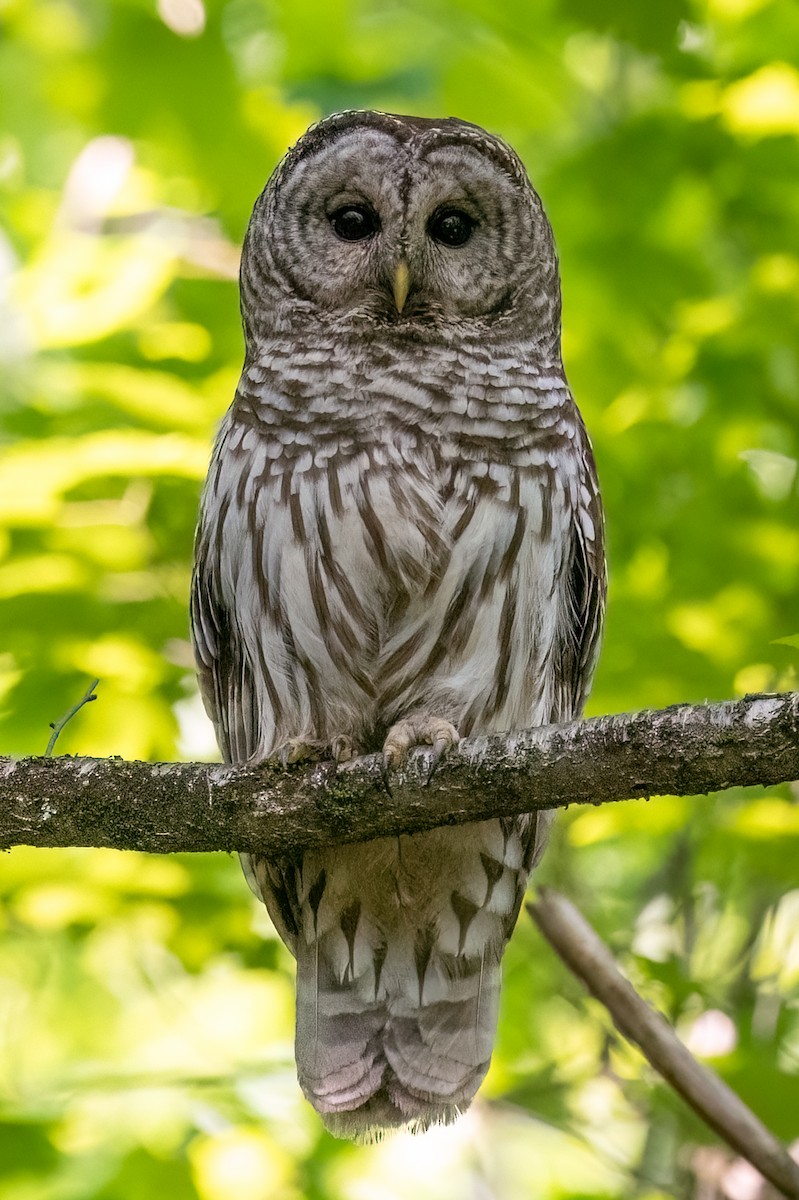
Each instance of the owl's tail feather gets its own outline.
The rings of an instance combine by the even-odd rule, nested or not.
[[[452,979],[443,959],[430,965],[425,983],[433,994],[428,1004],[416,985],[411,991],[408,976],[396,979],[397,987],[381,992],[379,1001],[367,1002],[359,982],[335,980],[325,960],[323,938],[321,951],[317,943],[300,949],[298,960],[297,1059],[299,1078],[303,1091],[334,1135],[362,1141],[378,1140],[386,1130],[403,1126],[418,1130],[453,1121],[469,1105],[488,1069],[496,1027],[500,977],[498,957],[482,955],[467,972],[462,967]],[[409,963],[414,985],[417,976]]]

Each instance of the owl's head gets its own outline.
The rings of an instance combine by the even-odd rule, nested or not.
[[[256,204],[245,241],[242,271],[243,308],[250,331],[286,327],[293,313],[350,328],[383,326],[401,330],[443,330],[517,321],[527,335],[557,336],[560,312],[557,261],[550,226],[518,156],[505,143],[474,125],[452,118],[434,120],[355,110],[335,115],[312,127],[283,159]]]

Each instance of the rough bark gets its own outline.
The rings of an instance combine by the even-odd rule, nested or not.
[[[364,757],[336,770],[330,763],[286,770],[270,763],[254,767],[177,763],[159,764],[71,757],[0,759],[0,848],[21,844],[40,846],[103,846],[159,852],[226,850],[250,850],[278,857],[311,846],[360,840],[577,803],[593,804],[664,794],[694,795],[738,786],[769,785],[799,778],[799,693],[748,696],[739,701],[707,705],[680,705],[662,710],[604,717],[502,735],[464,739],[439,767],[428,785],[429,751],[414,751],[405,767],[385,781],[380,756]]]

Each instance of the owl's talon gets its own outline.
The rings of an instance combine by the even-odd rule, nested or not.
[[[319,762],[332,759],[338,765],[357,756],[358,751],[352,739],[347,735],[338,735],[329,741],[304,738],[300,737],[288,739],[277,748],[273,755],[284,769],[302,763]]]
[[[456,735],[454,741],[448,736],[439,736],[434,743],[431,751],[430,760],[430,767],[425,782],[425,786],[429,785],[441,761],[454,744],[458,744],[459,736],[455,730]]]
[[[358,750],[352,739],[347,735],[338,735],[331,740],[330,747],[331,756],[337,765],[347,762],[358,756]]]
[[[307,739],[299,737],[288,739],[275,750],[274,756],[282,766],[285,769],[300,763],[320,760],[323,747],[322,743]]]
[[[459,742],[460,736],[456,728],[447,720],[426,714],[417,714],[396,723],[389,731],[384,743],[383,752],[384,774],[391,768],[397,767],[403,764],[411,748],[424,745],[431,746],[431,766],[425,783],[430,782],[437,766],[448,751]]]

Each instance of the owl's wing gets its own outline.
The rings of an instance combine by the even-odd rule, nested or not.
[[[585,433],[584,459],[579,498],[572,515],[565,541],[563,556],[564,588],[551,668],[553,675],[550,720],[554,723],[566,722],[580,715],[589,691],[599,651],[606,597],[606,569],[604,549],[604,520],[593,455]],[[555,812],[542,810],[532,816],[517,819],[524,847],[523,870],[510,927],[514,925],[523,899],[526,875],[537,863],[544,851]]]
[[[202,554],[202,547],[199,543],[192,582],[190,606],[192,636],[201,695],[207,712],[214,726],[220,750],[226,763],[249,758],[248,717],[242,703],[243,696],[252,696],[237,642],[232,639],[227,612],[215,596],[214,579],[208,558]]]
[[[233,619],[219,593],[214,556],[204,537],[202,525],[198,535],[190,604],[192,635],[201,694],[207,712],[214,725],[221,753],[226,762],[247,762],[256,754],[259,743],[259,724],[256,684]],[[265,902],[279,935],[291,951],[295,953],[299,913],[294,864],[287,861],[273,862],[258,856],[241,854],[241,863],[249,885],[257,897]]]
[[[606,591],[606,569],[604,547],[604,519],[591,447],[586,444],[584,473],[580,493],[580,500],[573,515],[567,551],[566,609],[561,623],[554,665],[556,675],[555,702],[552,720],[564,722],[579,716],[587,698],[598,656],[604,615]]]

